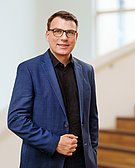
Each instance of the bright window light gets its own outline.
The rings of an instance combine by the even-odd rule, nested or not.
[[[133,0],[97,0],[97,8],[96,27],[96,31],[97,51],[97,55],[103,55],[107,53],[117,49],[123,46],[133,42],[135,41],[135,32],[134,34],[135,26],[135,1]]]

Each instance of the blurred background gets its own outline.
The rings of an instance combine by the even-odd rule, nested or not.
[[[48,47],[45,37],[46,24],[48,17],[58,10],[67,10],[75,15],[79,21],[79,36],[73,55],[78,58],[93,65],[95,70],[95,74],[97,93],[97,100],[99,112],[100,127],[99,136],[98,162],[99,168],[131,168],[135,167],[135,74],[134,76],[135,68],[135,0],[71,0],[65,1],[61,0],[57,1],[51,0],[1,0],[0,11],[0,46],[1,50],[0,83],[0,91],[1,95],[0,102],[0,168],[15,168],[19,167],[21,140],[7,129],[7,113],[16,74],[16,69],[19,63],[45,52]]]

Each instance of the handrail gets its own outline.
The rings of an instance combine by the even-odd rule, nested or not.
[[[99,71],[101,69],[107,67],[105,66],[112,67],[113,65],[113,64],[121,59],[125,58],[123,57],[128,57],[131,55],[129,54],[135,52],[135,42],[133,43],[132,43],[128,45],[121,47],[121,48],[109,53],[102,56],[96,58],[95,60],[91,61],[91,64],[94,66],[95,70],[95,71]]]

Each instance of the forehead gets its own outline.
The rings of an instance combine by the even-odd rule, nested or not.
[[[59,17],[57,17],[53,19],[50,25],[50,28],[54,28],[67,29],[72,29],[76,30],[76,23],[74,21],[70,20],[66,20]]]

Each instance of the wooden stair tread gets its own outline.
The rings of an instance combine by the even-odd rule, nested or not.
[[[118,120],[128,120],[135,121],[135,117],[117,117]]]
[[[131,130],[128,131],[123,129],[101,129],[100,131],[99,129],[99,134],[100,132],[103,133],[101,132],[106,133],[111,133],[114,134],[112,133],[117,134],[124,134],[128,135],[135,136],[135,131]]]
[[[120,165],[125,165],[129,166],[129,168],[135,167],[135,149],[131,149],[123,147],[110,146],[104,145],[100,145],[98,149],[98,163],[102,162],[111,163],[117,165],[115,164]],[[103,166],[101,167],[101,166],[98,168],[104,168]],[[109,166],[108,168],[110,168]]]
[[[117,117],[116,121],[116,125],[117,129],[121,130],[125,130],[129,131],[130,130],[135,131],[135,117]]]
[[[99,132],[99,138],[98,157],[98,168],[134,168],[135,166],[135,117],[117,117],[117,121],[116,128],[114,129],[100,129]]]
[[[109,145],[111,144],[108,145],[100,143],[99,142],[99,147],[97,148],[101,149],[112,150],[124,152],[127,152],[135,154],[135,148],[131,147],[127,147],[116,145],[111,145],[113,144]]]
[[[124,147],[135,148],[135,132],[131,131],[133,132],[121,131],[105,130],[101,131],[99,133],[99,144],[102,143],[100,144],[113,145],[122,146]]]
[[[134,166],[133,166],[129,165],[131,166],[127,165],[124,165],[120,164],[120,165],[112,163],[104,162],[99,162],[98,165],[98,167],[105,168],[134,168]]]

